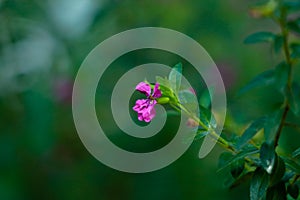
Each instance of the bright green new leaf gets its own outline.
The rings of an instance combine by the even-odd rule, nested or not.
[[[269,175],[263,169],[259,168],[258,167],[255,171],[250,184],[250,200],[261,200],[265,194],[267,190],[269,183]]]
[[[275,74],[274,70],[268,70],[260,74],[253,79],[245,86],[238,92],[238,95],[240,95],[244,94],[249,91],[255,88],[261,87],[273,84],[275,79],[274,78],[274,74]]]
[[[237,148],[240,149],[246,144],[248,143],[248,141],[252,139],[256,134],[258,132],[264,127],[266,119],[265,117],[261,117],[253,122],[244,132],[240,139],[238,140],[237,144]]]
[[[170,89],[170,84],[168,79],[158,76],[157,75],[156,80],[159,84],[160,85],[159,87],[162,93],[162,97],[169,97],[170,99],[170,101],[176,101],[173,93]]]
[[[182,65],[183,64],[179,63],[175,65],[172,69],[169,75],[168,80],[169,78],[170,85],[173,91],[177,94],[179,90],[181,85],[182,73]]]
[[[190,91],[188,90],[181,90],[180,92],[179,90],[178,97],[179,101],[187,110],[196,115],[198,111],[197,110],[197,104],[198,104],[196,95]]]
[[[270,32],[257,32],[255,33],[254,33],[248,36],[244,41],[245,44],[251,44],[265,42],[273,42],[276,36],[276,35]]]
[[[213,97],[214,89],[212,86],[211,88],[207,89],[205,89],[203,93],[201,95],[199,99],[199,104],[204,107],[207,108],[209,108],[211,104],[211,97],[212,95]],[[210,95],[211,93],[211,96]]]
[[[273,142],[270,143],[264,142],[261,147],[260,152],[260,156],[261,164],[267,173],[270,174],[272,173],[274,169],[276,156],[275,149]]]

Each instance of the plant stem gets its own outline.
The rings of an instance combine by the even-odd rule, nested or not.
[[[188,111],[182,104],[178,103],[178,105],[177,106],[172,104],[170,104],[173,108],[179,112],[182,110],[186,114],[191,118],[197,122],[200,126],[211,134],[211,135],[218,143],[219,144],[226,149],[232,152],[236,152],[234,148],[229,144],[229,142],[216,133],[214,129],[205,125],[200,119],[193,114]]]
[[[288,69],[288,78],[286,88],[289,92],[291,92],[292,82],[292,63],[290,55],[288,40],[288,37],[289,33],[286,27],[286,12],[283,8],[281,11],[281,17],[279,21],[279,24],[281,31],[283,39],[283,49]],[[275,147],[278,146],[279,139],[287,117],[288,113],[290,109],[288,100],[286,98],[285,103],[284,111],[283,113],[280,122],[279,127],[277,130],[274,143]]]

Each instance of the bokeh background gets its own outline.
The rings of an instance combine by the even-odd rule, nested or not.
[[[259,30],[277,30],[270,20],[253,20],[248,13],[248,9],[255,1],[228,0],[224,1],[206,0],[202,1],[194,0],[181,1],[177,0],[82,0],[0,0],[0,199],[6,200],[31,199],[96,199],[111,200],[128,199],[132,200],[175,199],[248,199],[248,183],[232,190],[225,189],[226,181],[222,173],[217,173],[218,157],[223,150],[217,146],[204,160],[197,159],[201,141],[196,141],[182,157],[166,168],[146,174],[129,174],[110,169],[99,162],[85,149],[78,136],[73,122],[71,106],[72,85],[77,71],[87,54],[103,40],[122,31],[138,27],[153,26],[169,28],[182,32],[199,42],[209,53],[216,63],[223,77],[227,89],[228,109],[227,129],[238,133],[251,120],[273,109],[280,98],[275,99],[272,89],[254,91],[254,93],[240,97],[235,97],[236,91],[257,74],[275,65],[281,55],[276,55],[268,45],[260,45],[246,46],[242,40],[249,34]],[[131,52],[121,57],[112,64],[100,81],[103,86],[97,90],[96,107],[101,122],[109,134],[108,137],[118,145],[133,151],[142,152],[159,148],[172,139],[172,134],[176,129],[176,116],[170,117],[163,131],[152,139],[144,141],[125,136],[116,126],[108,106],[113,85],[104,83],[115,83],[121,75],[136,65],[151,62],[162,63],[171,66],[181,61],[184,66],[184,74],[192,83],[198,95],[203,88],[201,78],[194,75],[192,67],[178,56],[162,51],[147,50]],[[298,142],[286,145],[292,151]],[[282,138],[281,142],[284,146],[288,139]],[[132,111],[132,119],[137,118]],[[290,137],[298,137],[292,132]]]

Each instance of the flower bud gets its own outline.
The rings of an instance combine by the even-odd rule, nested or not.
[[[272,16],[278,5],[277,1],[275,0],[270,0],[269,2],[264,5],[258,6],[255,7],[250,10],[250,15],[254,18],[259,18],[268,17]]]
[[[165,104],[169,102],[170,101],[169,97],[160,97],[162,98],[157,98],[156,100],[158,104]]]

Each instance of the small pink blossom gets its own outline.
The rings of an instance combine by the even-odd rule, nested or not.
[[[135,105],[133,108],[133,110],[137,112],[138,116],[138,120],[142,121],[149,122],[154,118],[156,114],[154,106],[157,104],[156,98],[158,98],[162,96],[161,91],[158,89],[160,84],[156,83],[153,90],[153,92],[151,95],[151,88],[149,84],[142,82],[141,82],[136,86],[136,90],[146,95],[147,97],[147,99],[141,99],[137,100]]]

